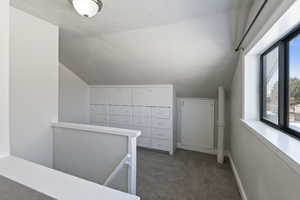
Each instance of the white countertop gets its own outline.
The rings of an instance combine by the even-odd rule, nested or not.
[[[140,198],[136,196],[125,193],[103,186],[57,171],[13,156],[7,156],[9,157],[0,158],[0,175],[38,191],[56,199],[73,200],[139,200]]]

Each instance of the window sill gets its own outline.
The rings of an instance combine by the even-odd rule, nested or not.
[[[241,119],[243,125],[249,130],[253,133],[270,149],[274,152],[285,162],[298,173],[300,174],[300,141],[285,133],[281,131],[267,125],[259,121],[250,121]]]

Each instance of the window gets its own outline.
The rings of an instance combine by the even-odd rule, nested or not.
[[[279,56],[278,51],[278,47],[276,47],[267,53],[263,57],[263,67],[262,71],[263,75],[263,97],[263,102],[262,100],[263,108],[263,119],[264,119],[271,122],[275,124],[278,124],[279,119],[278,115],[279,107],[278,105],[279,101],[279,86],[278,88],[279,80],[279,65],[278,60]]]
[[[290,33],[267,50],[261,55],[261,86],[260,99],[261,103],[260,112],[260,117],[262,121],[274,127],[300,138],[300,27]]]
[[[289,106],[289,128],[290,128],[296,131],[300,132],[300,37],[299,35],[289,41],[289,59],[288,57],[289,65],[288,74],[289,86],[288,90],[289,90],[288,100]]]

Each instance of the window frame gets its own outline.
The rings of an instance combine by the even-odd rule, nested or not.
[[[277,129],[281,130],[290,135],[300,140],[300,132],[297,131],[289,127],[289,42],[300,35],[300,24],[298,26],[266,50],[260,55],[260,71],[259,98],[260,103],[259,110],[259,117],[262,122]],[[278,47],[278,66],[279,70],[278,83],[278,125],[264,118],[264,83],[264,68],[265,70],[264,61],[264,56],[265,56],[277,47]]]

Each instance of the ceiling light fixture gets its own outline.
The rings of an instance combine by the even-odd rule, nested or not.
[[[99,0],[72,0],[72,3],[75,10],[82,16],[88,17],[90,18],[96,15],[102,9],[103,3]]]

